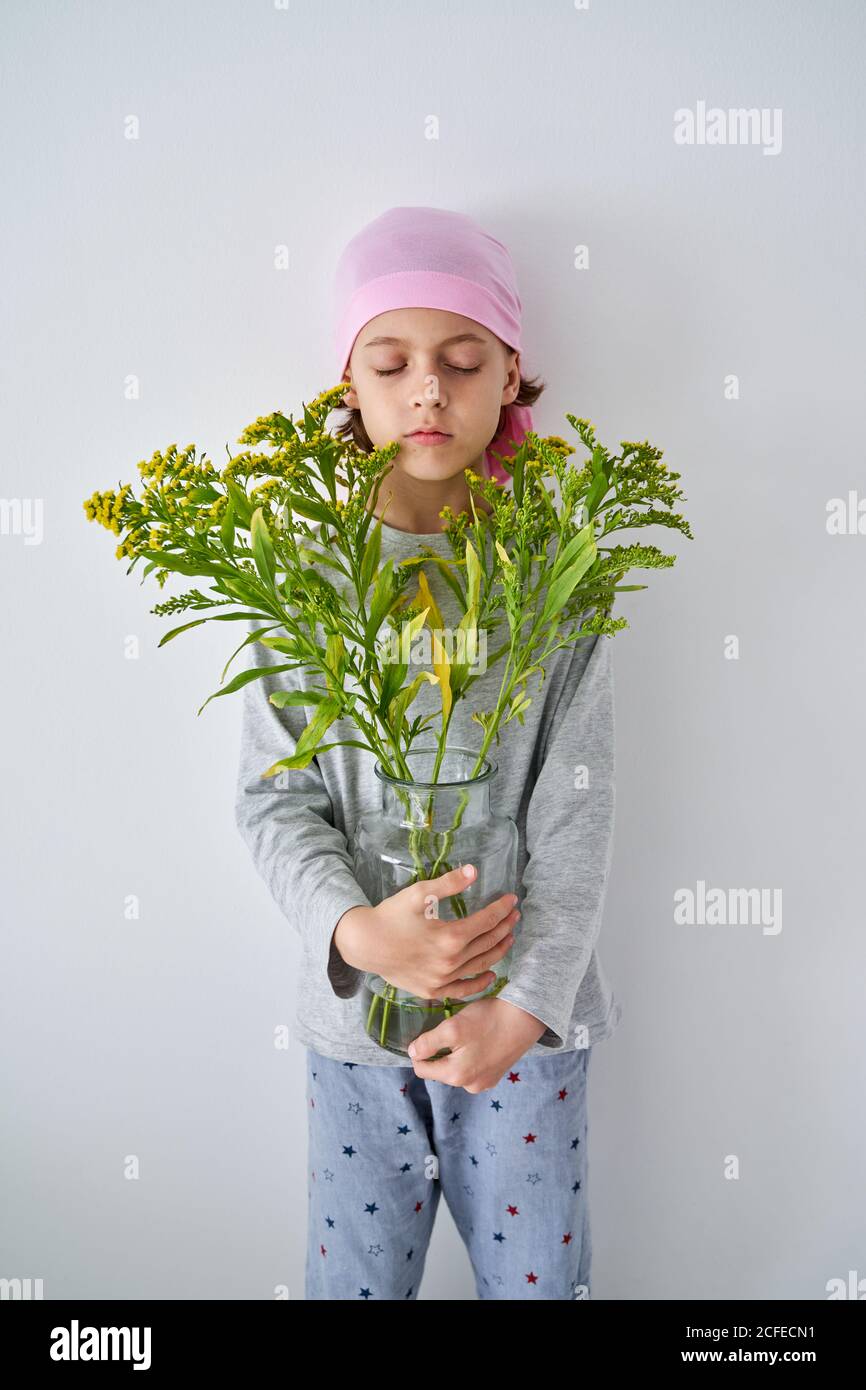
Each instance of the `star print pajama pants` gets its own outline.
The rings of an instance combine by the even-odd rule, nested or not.
[[[550,1057],[525,1056],[492,1089],[474,1094],[446,1083],[417,1078],[412,1066],[381,1066],[338,1061],[306,1049],[309,1213],[305,1295],[307,1299],[416,1300],[437,1208],[442,1193],[470,1257],[479,1299],[589,1299],[591,1244],[587,1187],[587,1079],[591,1048],[551,1052]]]

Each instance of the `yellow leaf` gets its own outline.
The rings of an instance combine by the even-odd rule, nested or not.
[[[339,670],[344,655],[345,649],[342,636],[337,633],[330,633],[326,642],[326,665],[328,669],[326,675],[326,687],[333,696],[340,687]]]
[[[424,625],[429,609],[425,608],[422,612],[407,620],[404,620],[399,630],[399,648],[402,660],[408,663],[412,643]]]
[[[391,702],[389,708],[389,714],[398,732],[402,729],[403,720],[409,707],[413,702],[424,680],[436,685],[438,678],[430,672],[422,671],[409,685],[403,688]]]
[[[418,634],[424,625],[430,608],[426,608],[420,613],[419,613],[408,622],[407,626],[408,634],[407,639],[410,644]]]
[[[500,556],[504,563],[510,566],[514,563],[513,562],[500,542],[496,540],[495,545]]]
[[[466,545],[467,600],[467,607],[477,607],[479,601],[481,573],[479,561],[471,542],[467,538]]]
[[[447,654],[441,644],[437,632],[433,630],[432,634],[433,656],[432,663],[441,687],[442,706],[443,720],[447,720],[450,714],[452,703],[452,697],[450,675],[450,665]]]
[[[426,574],[422,569],[418,574],[418,597],[420,602],[429,608],[431,616],[431,628],[434,624],[440,630],[444,629],[444,624],[441,613],[430,590]]]

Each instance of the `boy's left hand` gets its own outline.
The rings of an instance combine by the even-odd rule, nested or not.
[[[439,1081],[476,1093],[495,1087],[504,1075],[545,1031],[546,1025],[533,1015],[506,1000],[495,997],[469,1003],[449,1019],[420,1035],[411,1046],[415,1055],[410,1057],[417,1077]],[[444,1047],[451,1048],[450,1054],[437,1060],[427,1060]]]

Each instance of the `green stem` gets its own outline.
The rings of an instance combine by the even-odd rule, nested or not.
[[[410,824],[407,841],[414,868],[413,882],[430,880],[452,868],[447,857],[469,801],[469,789],[461,791],[451,824],[445,831],[435,831],[432,824],[435,787],[431,785],[422,824]],[[441,1012],[449,1019],[464,1006],[465,1001],[447,997],[429,1009],[413,1002],[399,1000],[397,987],[386,981],[380,995],[373,991],[366,1027],[368,1035],[372,1035],[377,1010],[381,1002],[382,1012],[378,1027],[378,1040],[381,1046],[387,1046],[388,1028],[393,1008],[409,1008],[423,1012]],[[396,793],[406,812],[407,820],[411,822],[413,814],[410,788],[397,787]],[[464,918],[469,914],[463,894],[456,894],[449,899],[456,917]],[[508,981],[508,976],[497,977],[492,988],[481,997],[494,997]],[[435,770],[437,774],[441,763],[441,756],[437,755]]]

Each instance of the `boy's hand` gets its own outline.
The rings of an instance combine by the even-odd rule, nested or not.
[[[503,958],[513,942],[513,929],[521,914],[512,905],[517,895],[507,894],[461,919],[438,918],[438,902],[465,891],[477,876],[474,866],[467,865],[430,880],[423,880],[401,889],[374,907],[358,906],[348,910],[340,918],[332,938],[346,964],[374,974],[422,999],[463,998],[491,987],[497,976],[488,968]]]
[[[409,1048],[416,1076],[460,1087],[473,1094],[495,1087],[504,1075],[546,1030],[546,1025],[533,1015],[506,1000],[493,997],[468,1003],[455,1015],[419,1036]],[[444,1047],[450,1047],[450,1054],[437,1060],[426,1060]]]

